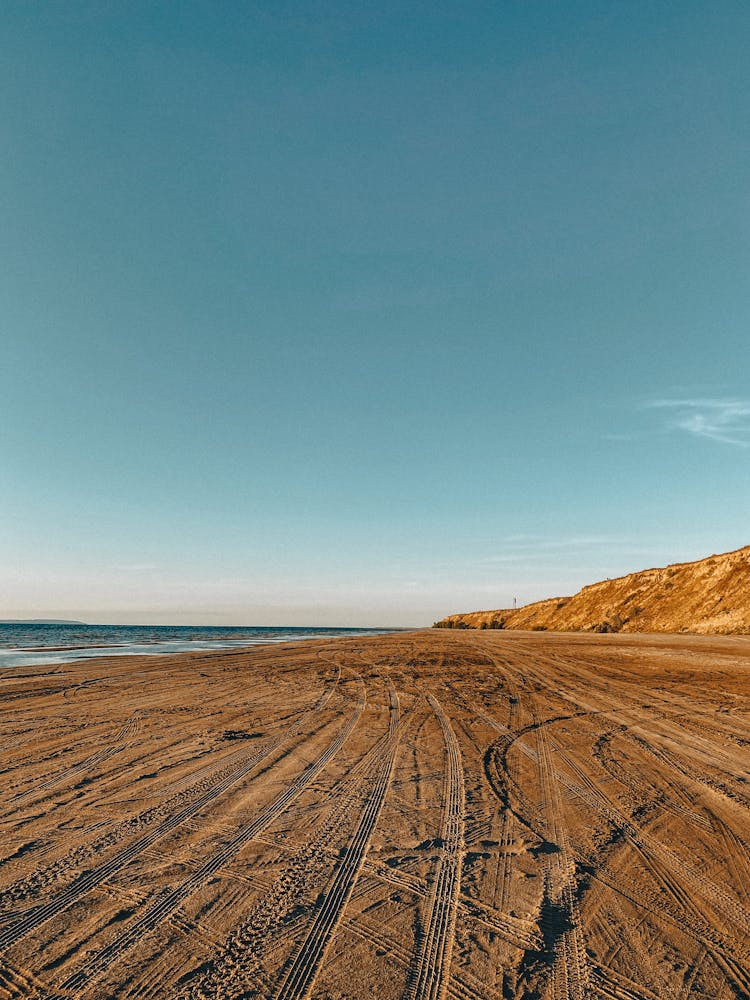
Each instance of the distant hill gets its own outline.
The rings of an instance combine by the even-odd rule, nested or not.
[[[86,623],[80,621],[72,620],[44,619],[0,619],[0,624],[27,625],[85,625]]]
[[[674,564],[664,568],[648,569],[625,576],[588,585],[571,597],[550,598],[518,608],[455,614],[435,623],[436,628],[492,628],[569,631],[625,632],[685,632],[705,634],[735,634],[750,633],[750,545],[732,552],[711,556],[694,562]]]

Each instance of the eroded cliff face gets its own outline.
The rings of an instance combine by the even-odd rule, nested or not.
[[[685,632],[705,634],[729,634],[750,633],[750,545],[732,552],[708,557],[698,561],[645,570],[615,579],[602,581],[585,587],[572,597],[553,598],[533,603],[517,609],[503,609],[451,615],[435,624],[439,628],[495,628],[562,631]]]

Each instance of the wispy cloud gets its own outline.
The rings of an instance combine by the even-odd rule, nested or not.
[[[662,410],[669,414],[668,423],[669,427],[700,437],[725,444],[746,448],[750,447],[750,401],[735,399],[705,398],[682,398],[680,399],[661,399],[650,402],[647,408]]]
[[[156,564],[150,563],[127,563],[125,564],[114,564],[111,568],[114,572],[123,573],[133,573],[150,572],[155,570],[158,568]]]
[[[619,443],[637,441],[637,435],[633,433],[615,432],[601,434],[603,440]]]
[[[577,534],[566,536],[550,536],[538,534],[517,534],[504,536],[496,540],[498,544],[516,547],[523,549],[546,550],[585,546],[608,545],[622,540],[619,536],[596,534]]]
[[[530,535],[512,535],[498,540],[495,544],[501,551],[478,559],[474,565],[489,565],[505,563],[524,563],[534,560],[546,560],[553,559],[565,552],[572,550],[582,553],[595,551],[599,549],[612,550],[629,550],[632,543],[627,539],[615,536],[599,535],[577,535],[566,537],[549,537],[528,534]]]

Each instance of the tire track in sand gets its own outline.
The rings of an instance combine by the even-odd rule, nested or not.
[[[559,784],[582,799],[591,808],[601,813],[624,835],[632,850],[640,857],[645,868],[654,879],[659,892],[648,900],[654,912],[663,917],[668,917],[683,931],[698,941],[738,995],[750,997],[750,978],[744,965],[744,956],[736,955],[722,921],[721,926],[707,921],[707,913],[697,904],[701,897],[715,903],[726,902],[725,894],[705,878],[701,876],[686,862],[624,816],[591,781],[559,744],[552,740],[553,747],[583,784],[577,784],[558,770],[551,770]],[[610,887],[619,893],[626,894],[626,886],[617,878]],[[601,879],[605,871],[601,866],[594,876]],[[631,900],[640,906],[646,905],[642,899]],[[676,910],[668,905],[671,901]]]
[[[11,925],[0,930],[0,953],[56,916],[94,888],[113,876],[154,843],[196,814],[257,767],[257,765],[293,735],[304,729],[310,716],[323,708],[337,686],[340,675],[339,670],[334,681],[324,692],[315,704],[299,718],[292,728],[264,743],[219,781],[211,785],[199,797],[168,817],[156,827],[119,851],[111,858],[83,873],[48,903],[32,908]]]
[[[455,933],[456,916],[459,897],[463,853],[464,811],[464,785],[460,750],[453,730],[438,701],[432,695],[428,695],[428,700],[436,715],[442,731],[447,752],[447,763],[444,788],[444,806],[441,827],[442,844],[436,874],[428,900],[428,914],[426,927],[414,958],[407,995],[408,1000],[445,1000],[450,978],[450,969]]]
[[[379,763],[374,785],[356,831],[348,843],[344,856],[325,892],[323,901],[276,994],[276,1000],[303,1000],[308,996],[324,958],[325,954],[350,899],[364,861],[371,837],[378,820],[390,782],[398,743],[399,703],[395,690],[391,686],[390,693],[391,701],[388,740]]]
[[[538,762],[542,794],[547,820],[548,839],[557,849],[552,853],[545,853],[545,897],[540,921],[544,935],[554,939],[555,962],[552,971],[553,993],[555,1000],[585,1000],[589,993],[589,971],[576,895],[577,885],[574,860],[563,819],[563,810],[559,788],[551,761],[546,725],[538,725],[536,730]]]
[[[8,816],[17,810],[19,805],[47,790],[54,789],[79,774],[88,771],[123,750],[137,733],[140,727],[140,713],[136,712],[112,738],[108,744],[91,755],[59,773],[35,785],[31,788],[13,795],[9,801],[12,808],[7,814]]]
[[[194,976],[189,977],[185,989],[178,994],[180,1000],[207,1000],[216,996],[237,997],[244,996],[271,997],[315,915],[316,905],[300,910],[303,899],[320,899],[341,859],[341,851],[334,848],[345,830],[352,831],[363,808],[363,789],[371,788],[384,753],[391,740],[394,699],[392,692],[388,724],[383,734],[352,767],[329,788],[323,791],[320,803],[324,808],[314,821],[304,827],[309,837],[296,847],[291,845],[287,862],[276,876],[262,882],[253,878],[254,887],[262,893],[231,932],[212,960]],[[399,723],[399,747],[412,718],[410,712]],[[362,884],[368,880],[360,875],[351,898],[356,898]],[[236,873],[225,868],[222,873],[236,879]],[[272,977],[269,973],[269,964],[277,970]],[[386,678],[388,686],[392,687],[390,678]]]
[[[84,966],[67,978],[59,988],[65,992],[77,994],[95,977],[105,971],[124,953],[173,914],[175,910],[202,886],[249,842],[261,833],[292,803],[326,766],[344,744],[358,723],[366,702],[366,692],[362,685],[359,699],[352,713],[327,748],[280,794],[257,814],[251,822],[243,826],[223,848],[215,853],[194,871],[177,887],[163,894],[123,933],[86,962]]]

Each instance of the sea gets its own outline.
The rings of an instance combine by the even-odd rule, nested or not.
[[[65,662],[100,656],[153,655],[191,651],[239,648],[263,644],[342,636],[361,636],[382,634],[399,630],[387,628],[282,627],[109,625],[73,623],[35,623],[0,623],[0,667],[12,667]]]

